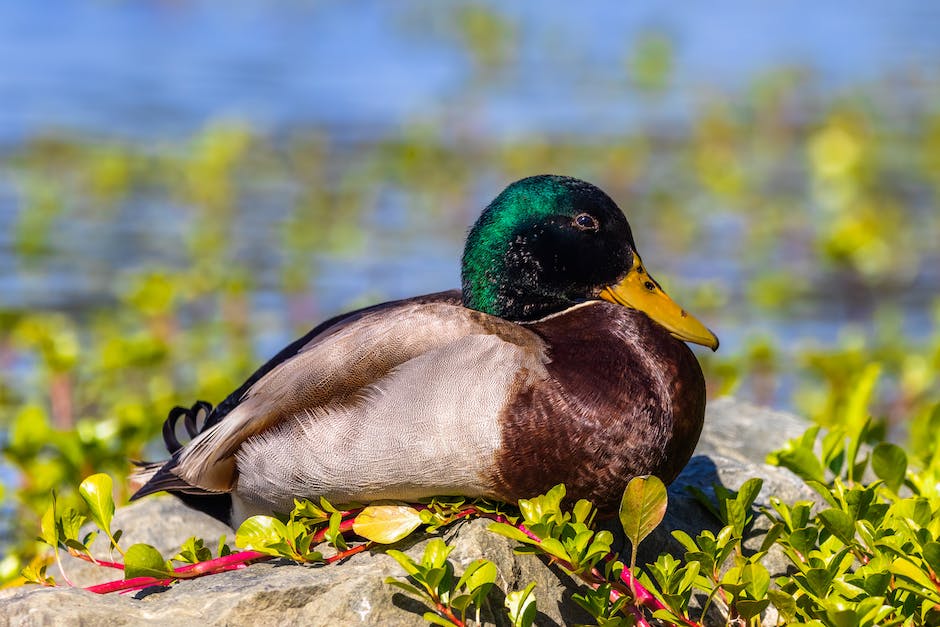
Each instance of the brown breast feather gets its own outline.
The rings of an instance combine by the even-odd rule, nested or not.
[[[675,478],[688,461],[700,435],[704,417],[705,391],[701,367],[688,347],[640,312],[598,301],[578,307],[528,326],[547,341],[550,379],[521,386],[502,416],[503,440],[495,481],[502,499],[512,501],[541,493],[558,483],[565,483],[570,498],[589,498],[606,514],[615,513],[627,481],[638,474],[655,474],[668,483]]]

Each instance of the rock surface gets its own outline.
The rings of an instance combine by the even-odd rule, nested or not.
[[[179,583],[167,589],[141,591],[133,595],[96,595],[77,588],[19,588],[0,592],[0,625],[215,625],[300,624],[318,626],[349,625],[424,625],[422,605],[398,593],[383,582],[386,577],[403,575],[399,565],[382,552],[378,551],[354,556],[339,566],[307,567],[284,563],[259,563],[248,568]],[[714,482],[735,489],[752,476],[765,479],[757,505],[765,505],[772,494],[786,501],[813,499],[812,493],[790,472],[763,464],[766,454],[802,433],[807,425],[797,417],[725,398],[709,403],[705,428],[694,458],[670,489],[670,503],[665,521],[641,547],[641,561],[651,561],[665,549],[681,556],[682,550],[668,532],[680,528],[694,536],[705,528],[717,529],[718,523],[685,490],[693,485],[709,493]],[[444,532],[447,543],[457,545],[451,557],[458,570],[480,556],[495,562],[499,570],[498,586],[505,590],[522,589],[529,581],[535,581],[539,612],[536,625],[565,625],[590,621],[570,597],[578,588],[573,581],[532,556],[512,554],[513,542],[487,531],[485,521],[473,521]],[[210,540],[234,532],[212,519],[187,508],[171,497],[148,499],[117,511],[114,527],[125,530],[123,543],[146,542],[169,555],[192,534]],[[82,586],[116,578],[119,572],[93,568],[73,559],[65,567],[74,583]],[[398,547],[414,557],[420,556],[428,540],[426,536]],[[783,558],[771,555],[767,565],[773,575],[784,572]],[[491,604],[501,607],[502,595],[493,592]]]

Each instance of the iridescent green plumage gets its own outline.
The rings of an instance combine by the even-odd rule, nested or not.
[[[520,180],[510,185],[486,208],[469,233],[463,258],[462,272],[463,302],[466,307],[511,320],[533,320],[594,297],[600,288],[615,281],[629,271],[632,258],[633,239],[628,223],[615,203],[597,187],[575,178],[550,175],[539,175]],[[594,230],[580,228],[575,220],[582,214],[591,216],[598,227]]]

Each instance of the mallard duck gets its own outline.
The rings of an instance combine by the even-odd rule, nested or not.
[[[653,474],[670,483],[689,460],[703,425],[705,398],[704,376],[686,341],[717,349],[717,336],[670,299],[643,266],[626,217],[610,197],[593,185],[568,176],[540,175],[511,183],[484,211],[469,232],[462,260],[462,289],[384,303],[331,318],[282,350],[214,409],[205,402],[171,412],[163,428],[170,460],[143,464],[136,475],[143,485],[132,499],[163,490],[233,526],[253,514],[290,511],[294,498],[326,498],[336,504],[384,499],[411,501],[440,494],[487,497],[513,503],[564,482],[570,497],[591,499],[603,514],[615,512],[626,483],[636,475]],[[192,439],[182,446],[176,437],[176,427],[181,416]]]

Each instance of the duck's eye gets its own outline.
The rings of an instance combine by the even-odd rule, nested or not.
[[[581,213],[575,217],[575,223],[577,227],[583,230],[597,230],[599,225],[596,218],[586,213]]]

